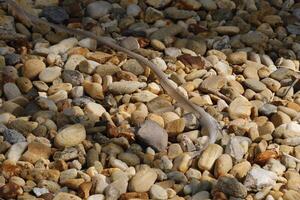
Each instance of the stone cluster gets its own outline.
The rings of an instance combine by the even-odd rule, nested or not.
[[[202,129],[195,115],[184,110],[164,91],[156,77],[150,69],[127,55],[99,44],[93,39],[74,36],[52,29],[45,25],[34,24],[30,27],[14,16],[3,2],[0,9],[0,104],[0,199],[44,200],[115,200],[119,199],[194,200],[300,200],[300,83],[299,79],[300,53],[300,0],[140,0],[79,1],[39,0],[33,1],[19,0],[19,4],[26,10],[53,23],[59,23],[71,28],[82,28],[99,36],[103,36],[149,59],[166,74],[173,85],[194,104],[202,107],[217,120],[222,130],[215,144],[211,144],[199,155],[208,140],[207,131]]]

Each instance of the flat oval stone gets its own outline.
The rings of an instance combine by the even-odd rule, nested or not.
[[[21,95],[21,93],[19,89],[15,83],[7,83],[3,86],[3,90],[5,95],[8,100],[14,99],[15,98]]]
[[[50,67],[46,68],[39,74],[39,78],[40,80],[45,82],[48,83],[52,82],[61,75],[61,68],[56,66],[57,67]]]
[[[74,146],[81,143],[86,137],[86,132],[84,126],[83,126],[80,124],[73,124],[75,125],[68,126],[68,127],[63,129],[60,131],[59,131],[54,140],[55,146],[60,147],[67,147]]]
[[[28,77],[26,78],[33,79],[35,77],[42,71],[46,68],[46,66],[44,62],[38,59],[30,59],[26,61],[23,68],[23,76]]]
[[[147,169],[141,170],[136,173],[136,174],[131,180],[129,184],[129,189],[130,191],[139,192],[147,192],[155,182],[157,178],[157,174],[156,173],[153,169],[149,168]]]

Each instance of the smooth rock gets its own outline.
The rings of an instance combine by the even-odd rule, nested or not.
[[[168,195],[166,190],[162,187],[156,184],[155,184],[151,186],[150,191],[150,197],[153,199],[163,200],[168,198]]]
[[[90,196],[86,199],[89,200],[104,200],[105,198],[105,196],[101,194],[95,194]]]
[[[13,144],[7,152],[6,155],[7,159],[13,161],[17,162],[21,157],[22,153],[26,150],[28,143],[26,142],[21,142]]]
[[[149,191],[151,187],[155,182],[157,178],[157,174],[156,173],[153,169],[149,168],[147,168],[139,171],[133,176],[129,183],[129,190],[135,192],[145,192]]]
[[[130,94],[134,92],[138,89],[146,87],[146,83],[142,82],[132,81],[121,81],[119,82],[114,82],[109,85],[108,90],[113,93],[116,94]]]
[[[101,84],[94,82],[87,82],[85,81],[83,85],[84,86],[84,90],[88,95],[94,99],[99,100],[103,100],[104,98],[103,89]]]
[[[81,40],[78,42],[79,47],[80,46],[86,48],[90,50],[95,51],[97,48],[97,41],[95,39],[89,38],[85,38]]]
[[[228,177],[222,176],[224,177],[220,177],[218,180],[216,187],[217,190],[222,192],[228,195],[228,196],[232,196],[238,198],[245,198],[247,195],[247,189],[242,183],[238,182],[238,180],[234,178]]]
[[[18,87],[22,93],[28,93],[33,87],[33,85],[31,81],[29,81],[31,80],[25,77],[19,77],[16,82],[16,83]]]
[[[88,16],[92,18],[97,19],[104,16],[104,15],[108,14],[111,9],[112,9],[112,5],[108,2],[104,1],[96,1],[96,2],[89,3],[86,9],[86,12]]]
[[[251,113],[252,105],[245,97],[241,96],[236,98],[230,103],[230,104],[228,108],[228,112],[231,119],[245,118],[249,118]]]
[[[51,149],[49,146],[39,142],[32,142],[28,144],[28,148],[26,152],[22,155],[22,160],[23,160],[27,161],[31,163],[35,163],[40,159],[49,159],[49,157],[51,153]]]
[[[171,1],[172,0],[146,0],[146,3],[151,6],[155,8],[162,8],[169,4]]]
[[[168,135],[166,131],[160,126],[155,122],[151,120],[146,120],[141,126],[139,130],[137,132],[137,136],[141,142],[153,148],[157,151],[162,151],[166,149],[168,141]]]
[[[150,23],[156,22],[158,20],[162,19],[164,16],[163,12],[152,7],[147,7],[146,11],[145,12],[145,19],[144,17],[145,22]]]
[[[130,59],[128,60],[123,64],[122,68],[123,70],[131,72],[136,75],[140,75],[144,73],[144,69],[138,61],[134,59]]]
[[[42,11],[41,15],[47,19],[50,22],[58,24],[65,22],[69,19],[69,16],[65,9],[61,7],[57,6],[46,6]]]
[[[223,150],[222,147],[216,144],[210,144],[204,151],[201,155],[199,159],[198,164],[199,169],[206,170],[210,170],[213,166],[215,162],[218,158],[218,157],[222,155]]]
[[[100,75],[102,77],[109,75],[113,75],[120,71],[120,67],[116,66],[117,65],[107,64],[103,64],[96,67],[96,73]]]
[[[48,83],[52,82],[56,79],[61,75],[61,70],[63,70],[59,67],[50,67],[46,68],[39,74],[39,78],[40,80],[46,82],[44,83]]]
[[[202,7],[206,8],[205,9],[210,11],[211,10],[215,10],[217,9],[217,5],[215,1],[211,0],[199,0],[200,4],[201,2]]]
[[[251,89],[256,92],[260,92],[266,89],[267,88],[266,85],[259,81],[254,79],[246,79],[244,82],[245,86]]]
[[[210,76],[203,81],[200,86],[200,89],[207,90],[207,89],[214,90],[219,90],[226,84],[226,80],[224,76],[220,76],[214,75],[212,76]]]
[[[163,59],[159,57],[157,57],[151,60],[156,66],[157,64],[157,66],[160,70],[165,71],[167,69],[167,65]]]
[[[83,75],[78,71],[76,70],[64,70],[62,74],[62,78],[66,83],[70,83],[74,86],[78,86],[82,84],[84,79]]]
[[[81,198],[73,194],[64,192],[60,192],[58,193],[57,193],[53,199],[54,200],[68,200],[66,199],[75,200],[82,200]]]
[[[67,70],[75,70],[77,66],[77,64],[78,66],[80,62],[86,60],[86,58],[82,55],[78,54],[74,54],[70,56],[69,56],[67,61],[65,62],[64,69]]]
[[[61,40],[58,44],[53,45],[48,48],[49,52],[49,53],[58,54],[63,54],[67,52],[68,50],[72,48],[78,44],[78,40],[76,38],[72,37],[70,38],[65,39]]]
[[[75,125],[71,125],[66,128],[65,128],[58,132],[58,133],[56,136],[54,141],[56,146],[59,147],[67,147],[74,146],[81,143],[86,137],[86,132],[84,126],[83,126],[80,124],[73,124]]]
[[[217,177],[225,175],[231,170],[233,166],[233,162],[231,156],[227,154],[222,154],[216,161],[214,169],[214,175]]]
[[[21,96],[21,92],[15,83],[7,83],[3,85],[3,90],[5,97],[6,95],[7,100],[10,100],[15,98]]]
[[[131,50],[135,50],[140,48],[140,45],[138,41],[135,37],[128,37],[124,39],[123,39],[120,44],[125,48]]]

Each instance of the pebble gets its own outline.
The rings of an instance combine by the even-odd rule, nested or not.
[[[226,144],[225,152],[231,156],[233,158],[238,161],[242,160],[244,155],[247,152],[248,148],[246,148],[250,145],[251,141],[249,138],[245,137],[237,136],[233,136],[235,137],[231,137],[227,145]]]
[[[79,2],[71,0],[60,3],[56,0],[36,0],[33,4],[21,3],[31,13],[37,13],[48,21],[76,29],[81,28],[115,43],[144,56],[158,66],[177,89],[194,104],[202,107],[216,119],[222,131],[214,144],[209,144],[198,157],[197,153],[210,138],[198,128],[204,127],[194,114],[174,100],[174,95],[166,93],[157,77],[145,64],[122,52],[99,45],[93,37],[70,37],[65,32],[53,30],[46,24],[29,28],[22,18],[16,20],[5,6],[1,11],[0,26],[3,33],[0,37],[4,42],[0,48],[0,70],[4,76],[0,77],[1,86],[0,91],[0,159],[1,165],[0,196],[5,199],[137,199],[170,199],[174,200],[191,199],[278,199],[299,200],[299,165],[293,157],[300,159],[300,131],[299,122],[300,100],[298,83],[285,95],[286,90],[296,78],[299,70],[300,46],[297,36],[299,32],[298,17],[298,2],[275,0],[270,1],[194,0],[145,0],[95,1]]]
[[[220,34],[225,35],[234,35],[239,33],[240,31],[239,27],[235,26],[219,26],[214,30]],[[241,64],[240,62],[246,59],[243,58],[245,58],[246,52],[236,52],[236,57],[233,59],[237,59],[241,61],[237,61],[236,65],[237,64]],[[231,59],[230,56],[227,58]],[[239,59],[238,56],[241,56]],[[234,62],[232,62],[234,65],[235,60]],[[233,54],[232,56],[234,56]],[[231,61],[233,61],[232,59]],[[240,55],[237,55],[238,54]]]
[[[130,59],[128,60],[123,64],[122,69],[126,71],[128,71],[136,75],[140,75],[144,73],[144,68],[139,64],[137,60],[133,59]]]
[[[160,186],[156,184],[155,184],[151,186],[149,193],[150,193],[150,197],[153,199],[156,199],[163,200],[168,198],[168,195],[166,190]]]
[[[86,12],[88,16],[92,18],[97,19],[106,15],[107,15],[112,8],[112,5],[109,3],[105,1],[97,1],[89,4],[88,5],[86,9]]]
[[[126,9],[127,15],[136,17],[137,16],[140,14],[141,10],[141,8],[136,4],[131,4],[127,6],[127,11]]]
[[[210,144],[204,151],[201,155],[199,159],[198,164],[199,169],[206,170],[211,170],[215,162],[218,158],[218,157],[222,155],[223,150],[222,147],[216,144]]]
[[[160,28],[160,29],[156,31],[151,34],[150,39],[156,39],[161,41],[165,38],[167,37],[171,37],[176,35],[180,33],[183,29],[181,26],[177,25],[169,25],[171,26]]]
[[[122,81],[118,82],[114,82],[109,85],[108,90],[114,94],[131,94],[137,90],[138,89],[146,87],[146,83],[136,82],[138,81]]]
[[[101,194],[95,194],[90,196],[86,199],[89,200],[104,200],[105,198],[105,196]]]
[[[248,173],[244,182],[244,186],[248,189],[246,190],[252,190],[256,191],[261,189],[265,187],[271,186],[275,186],[277,178],[278,178],[276,174],[273,172],[263,169],[256,165],[254,165]]]
[[[141,142],[146,144],[146,145],[150,146],[156,150],[157,151],[162,151],[166,149],[168,141],[168,135],[166,131],[160,126],[155,122],[151,120],[146,120],[141,126],[137,133],[137,136]]]
[[[257,80],[253,79],[246,79],[244,82],[245,86],[251,89],[256,92],[261,92],[267,88],[266,85]]]
[[[245,118],[249,118],[251,113],[252,105],[246,98],[241,96],[236,98],[229,104],[228,111],[229,115],[231,119]]]
[[[21,157],[22,153],[26,150],[28,143],[26,142],[20,142],[13,144],[7,152],[6,156],[8,160],[9,160],[17,162]]]
[[[73,37],[74,38],[69,38],[61,40],[58,44],[53,45],[48,48],[49,54],[51,54],[51,53],[56,55],[59,54],[63,54],[65,53],[72,48],[78,44],[78,40],[77,39]]]
[[[99,100],[103,100],[104,98],[103,89],[101,84],[93,82],[84,82],[83,87],[84,85],[84,91],[90,96],[95,99]]]
[[[51,153],[51,149],[48,145],[38,142],[32,142],[28,144],[27,150],[22,156],[22,160],[23,160],[27,161],[31,163],[35,163],[40,159],[49,159],[49,157]]]
[[[47,67],[49,68],[45,68],[39,75],[39,79],[44,82],[47,83],[53,82],[56,79],[61,75],[61,68],[59,67]]]
[[[152,7],[147,7],[146,11],[145,12],[145,19],[144,17],[145,22],[150,23],[156,22],[158,20],[163,19],[164,15],[163,12]]]
[[[60,192],[58,193],[57,193],[53,199],[54,200],[63,200],[68,199],[77,200],[81,200],[81,198],[73,194],[64,192]]]
[[[139,171],[133,176],[129,183],[129,187],[128,185],[130,191],[139,192],[145,192],[149,191],[151,187],[155,182],[157,178],[157,174],[156,173],[153,169],[149,168],[147,168]]]
[[[89,38],[85,38],[81,40],[78,42],[78,44],[79,46],[84,47],[90,50],[95,51],[97,48],[97,41],[94,39]]]
[[[269,104],[267,103],[265,104],[259,108],[259,112],[263,115],[265,116],[269,116],[277,112],[277,107],[272,104]]]
[[[200,0],[201,5],[205,8],[205,9],[210,11],[211,10],[216,10],[217,9],[217,5],[215,1],[211,0]]]
[[[14,53],[9,54],[5,55],[5,63],[8,65],[16,65],[16,64],[21,62],[21,55]]]
[[[7,99],[10,100],[18,97],[21,96],[21,92],[15,83],[7,83],[3,85],[3,91]]]
[[[213,75],[214,76],[210,76],[204,80],[203,81],[200,86],[200,89],[207,90],[219,90],[226,84],[226,80],[225,77],[221,76],[217,76]]]
[[[164,13],[166,18],[170,18],[176,20],[182,20],[187,19],[198,15],[197,14],[195,11],[192,11],[182,10],[175,7],[168,7],[168,8],[164,10]]]
[[[75,125],[71,125],[66,128],[65,128],[58,132],[58,133],[55,138],[55,145],[58,147],[67,147],[74,146],[81,143],[86,137],[86,132],[84,127],[80,124],[73,124]]]
[[[122,152],[124,153],[120,153],[118,156],[118,160],[119,159],[124,162],[128,165],[131,166],[135,166],[139,164],[140,164],[140,158],[135,154],[128,152]]]
[[[69,18],[69,16],[67,12],[62,7],[54,6],[46,6],[42,11],[41,15],[46,18],[49,22],[52,22],[58,24],[66,22]]]
[[[241,183],[236,179],[234,178],[224,176],[219,178],[217,183],[216,185],[216,189],[230,196],[238,198],[245,198],[247,195],[247,188]]]
[[[120,71],[120,68],[117,66],[109,64],[103,64],[105,65],[100,65],[96,67],[96,73],[100,75],[102,77],[106,76],[107,75],[113,75]]]
[[[64,70],[62,74],[62,79],[63,77],[64,82],[69,83],[70,83],[74,86],[78,86],[82,84],[84,79],[83,75],[78,71],[74,70]]]
[[[167,65],[163,59],[159,57],[157,57],[151,60],[160,70],[165,71],[167,69]]]
[[[217,177],[225,175],[232,169],[233,165],[232,157],[228,154],[223,154],[216,160],[214,170],[214,175]]]
[[[140,48],[140,45],[137,39],[133,37],[128,37],[124,39],[123,39],[120,44],[125,48],[131,50],[136,50]],[[133,5],[135,5],[134,3]]]
[[[265,34],[257,31],[252,31],[248,32],[248,33],[241,36],[241,41],[250,46],[254,45],[256,45],[254,44],[259,45],[263,44],[267,42],[268,38]]]
[[[29,81],[31,80],[25,77],[21,77],[17,79],[16,82],[16,83],[18,87],[22,93],[28,93],[33,87],[33,85],[31,81]]]
[[[33,188],[33,190],[34,194],[38,197],[44,194],[45,194],[49,193],[48,189],[44,188],[38,188],[37,187]]]
[[[34,78],[42,71],[46,68],[46,66],[44,62],[38,59],[29,59],[24,63],[23,72],[23,76],[24,76],[32,80]]]
[[[3,132],[3,136],[5,140],[6,141],[12,144],[18,143],[21,142],[25,142],[26,140],[26,139],[22,134],[15,130],[11,129],[5,129]]]
[[[70,55],[67,60],[64,66],[64,69],[67,70],[75,70],[77,66],[77,64],[78,66],[80,62],[86,60],[86,59],[83,55],[77,54],[72,54],[74,55]]]
[[[155,8],[162,8],[169,4],[171,1],[172,0],[146,0],[145,2],[149,5]]]
[[[181,55],[182,55],[182,53],[180,49],[172,47],[167,47],[169,48],[165,48],[164,51],[166,55],[172,57],[176,58]]]

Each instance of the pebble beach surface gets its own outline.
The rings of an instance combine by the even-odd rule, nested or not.
[[[300,14],[300,0],[110,0],[104,1],[48,0],[18,0],[19,5],[30,13],[53,23],[62,24],[70,28],[81,28],[112,41],[151,60],[167,75],[171,83],[186,97],[195,104],[202,107],[217,120],[222,130],[215,144],[210,144],[200,155],[196,154],[207,142],[209,138],[194,114],[186,112],[164,91],[156,77],[150,69],[127,55],[97,43],[95,39],[78,37],[52,29],[46,25],[35,24],[29,27],[22,19],[17,19],[4,2],[0,4],[0,127],[0,199],[37,200],[139,200],[149,199],[158,200],[300,200],[300,80]]]

